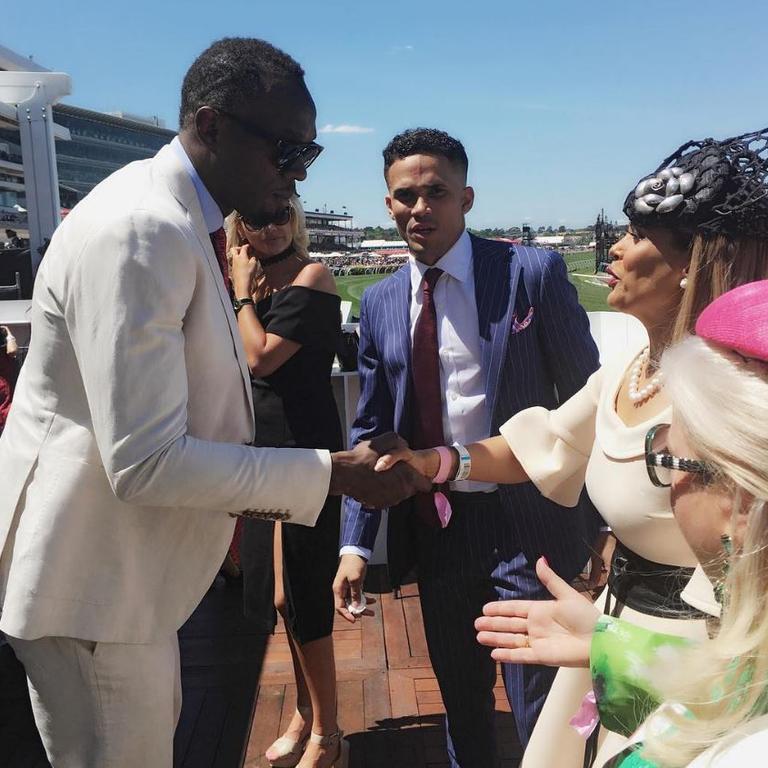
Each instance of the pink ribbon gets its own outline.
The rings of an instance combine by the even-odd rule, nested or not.
[[[584,697],[577,713],[570,719],[569,723],[585,740],[591,735],[599,722],[599,715],[596,703],[596,699],[594,691],[590,690]]]
[[[448,526],[452,513],[452,509],[448,498],[441,492],[437,491],[434,495],[434,501],[435,505],[441,525],[444,528]]]

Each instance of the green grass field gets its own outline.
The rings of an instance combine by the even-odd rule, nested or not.
[[[609,310],[605,300],[609,292],[605,287],[593,284],[591,274],[594,268],[594,251],[582,252],[569,254],[564,258],[571,272],[569,276],[577,291],[580,303],[588,311]],[[365,289],[370,285],[389,276],[387,275],[355,275],[337,277],[336,281],[342,300],[351,301],[353,305],[352,314],[359,317],[360,299]]]
[[[569,271],[569,278],[576,288],[580,302],[586,311],[609,311],[611,307],[607,305],[608,288],[603,284],[596,284],[593,276],[595,255],[593,250],[569,254],[563,256]]]
[[[336,277],[336,282],[342,301],[352,301],[352,313],[355,317],[359,317],[360,300],[365,289],[369,286],[389,276],[387,275],[353,275],[349,276],[342,276]]]

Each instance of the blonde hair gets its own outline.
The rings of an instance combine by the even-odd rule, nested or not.
[[[311,261],[309,254],[309,236],[306,226],[306,219],[304,210],[298,197],[293,197],[290,206],[290,219],[292,238],[291,247],[296,258],[303,263]],[[225,228],[227,240],[227,257],[230,273],[232,269],[232,248],[244,245],[247,241],[241,233],[242,216],[234,210],[227,218],[225,222]],[[251,296],[255,302],[270,294],[263,269],[259,264],[254,274],[251,289]]]
[[[724,592],[728,595],[717,635],[688,652],[671,677],[665,669],[666,682],[661,691],[665,700],[681,702],[694,717],[671,713],[665,708],[664,717],[672,722],[675,730],[649,728],[643,755],[666,768],[686,767],[695,757],[750,720],[765,712],[768,677],[768,364],[747,361],[735,354],[714,346],[697,337],[689,337],[666,351],[662,361],[666,389],[672,402],[675,424],[681,428],[697,457],[719,468],[714,480],[733,491],[733,519],[746,511],[748,515],[743,548],[730,559]]]
[[[742,238],[732,239],[724,235],[710,235],[696,234],[689,245],[690,258],[687,276],[687,286],[683,292],[672,335],[673,342],[682,340],[685,336],[693,332],[696,320],[703,309],[720,295],[742,284],[768,278],[768,239]]]

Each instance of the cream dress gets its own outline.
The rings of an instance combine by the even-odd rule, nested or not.
[[[631,347],[594,373],[583,388],[555,411],[537,407],[520,412],[502,426],[500,432],[529,476],[544,496],[565,506],[574,507],[585,484],[592,502],[622,544],[645,559],[674,566],[694,567],[697,563],[671,512],[669,489],[655,487],[649,480],[644,461],[644,438],[652,425],[671,420],[671,407],[643,423],[629,427],[622,422],[615,410],[616,397],[625,373],[643,347]],[[524,755],[521,768],[583,768],[585,740],[568,724],[591,685],[589,669],[560,668]],[[706,637],[705,620],[657,618],[624,606],[621,618],[655,631],[702,639]],[[689,604],[710,614],[719,612],[711,587],[702,571],[698,568],[682,595]],[[601,728],[601,746],[595,765],[625,742],[625,738]],[[596,604],[604,609],[605,592]]]

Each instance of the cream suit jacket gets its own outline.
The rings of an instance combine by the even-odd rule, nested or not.
[[[105,642],[152,642],[175,631],[197,606],[224,559],[235,523],[230,514],[253,508],[257,517],[313,525],[324,503],[330,479],[330,457],[327,451],[259,449],[248,446],[254,432],[249,376],[235,320],[192,182],[169,146],[152,159],[133,163],[110,176],[79,203],[57,230],[37,276],[33,295],[31,347],[18,382],[9,421],[0,441],[0,570],[1,630],[14,637],[66,636]]]

